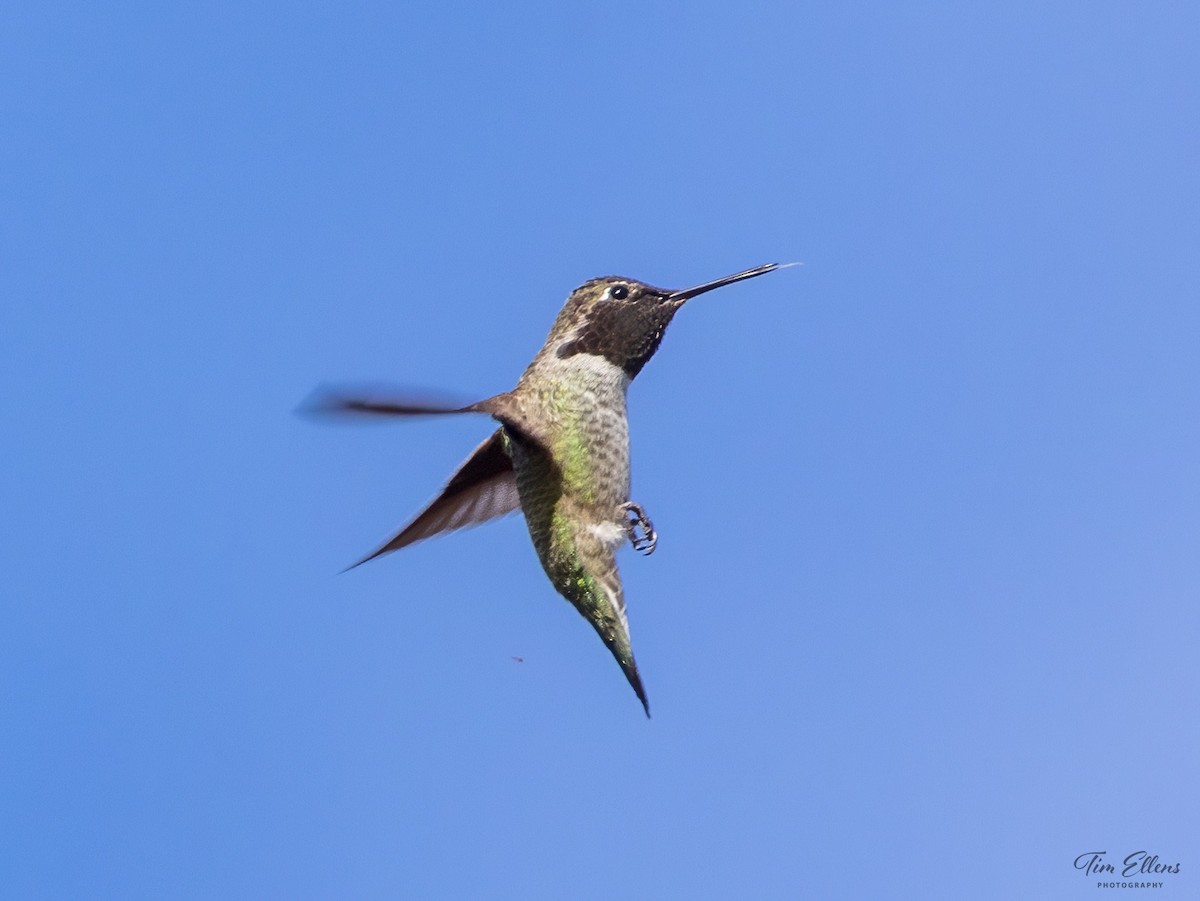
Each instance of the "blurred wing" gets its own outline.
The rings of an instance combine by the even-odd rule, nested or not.
[[[328,418],[341,417],[399,416],[404,417],[481,412],[462,402],[436,396],[399,391],[387,388],[364,386],[351,389],[320,386],[300,405],[297,412],[308,416]]]
[[[319,386],[296,411],[303,415],[328,418],[336,417],[349,418],[410,417],[465,414],[488,414],[506,426],[510,437],[538,446],[553,462],[552,437],[534,414],[530,415],[525,402],[509,391],[474,403],[463,404],[445,399],[400,392],[363,388],[352,391]],[[465,464],[460,473],[468,468]]]
[[[481,523],[519,509],[520,503],[511,460],[504,449],[502,430],[497,430],[475,450],[453,475],[439,496],[408,525],[387,543],[347,569],[353,568],[372,559],[434,535]]]

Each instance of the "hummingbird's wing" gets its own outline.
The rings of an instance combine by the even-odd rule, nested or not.
[[[348,568],[353,568],[376,557],[437,534],[481,523],[519,509],[520,503],[511,460],[504,448],[502,430],[497,430],[476,449],[454,474],[438,496],[415,519],[384,545]]]
[[[551,437],[544,426],[540,425],[535,415],[530,415],[518,397],[510,391],[470,404],[461,404],[438,398],[378,389],[358,389],[351,391],[319,386],[299,408],[299,413],[319,417],[411,417],[476,413],[488,414],[506,426],[511,436],[536,444],[552,462]]]
[[[485,413],[500,421],[503,426],[481,444],[453,475],[439,496],[407,526],[383,546],[347,568],[351,569],[377,557],[433,535],[480,523],[519,509],[520,501],[513,466],[504,442],[510,439],[532,444],[551,461],[547,435],[523,409],[518,399],[508,392],[475,403],[463,405],[429,397],[378,389],[359,389],[351,391],[323,387],[317,389],[299,409],[305,414],[319,416],[406,417],[471,413]]]
[[[453,414],[476,412],[469,405],[425,393],[400,392],[386,387],[360,386],[351,388],[331,386],[318,386],[298,408],[298,413],[316,417],[342,417],[399,416],[404,417]]]

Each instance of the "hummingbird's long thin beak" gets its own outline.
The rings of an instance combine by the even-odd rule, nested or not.
[[[715,289],[743,280],[759,276],[780,268],[798,264],[792,263],[779,264],[775,263],[766,264],[728,276],[691,288],[674,292],[667,296],[667,300],[681,302]]]

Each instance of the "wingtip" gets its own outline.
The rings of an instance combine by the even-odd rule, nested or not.
[[[402,545],[394,546],[390,543],[383,546],[339,571],[339,575],[346,573],[378,557],[397,549]]]

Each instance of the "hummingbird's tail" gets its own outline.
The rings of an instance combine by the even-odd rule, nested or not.
[[[592,626],[617,662],[649,718],[649,704],[633,653],[622,587],[611,543],[602,540],[587,526],[574,530],[569,547],[560,547],[543,558],[543,564],[556,588]]]
[[[631,658],[630,665],[626,668],[623,664],[622,667],[629,682],[643,706],[646,717],[650,719],[650,714],[648,702],[635,662]]]
[[[610,621],[605,623],[605,617],[581,610],[589,620],[620,666],[626,678],[642,705],[647,718],[651,717],[647,697],[630,644],[628,630],[624,623],[618,625]]]

